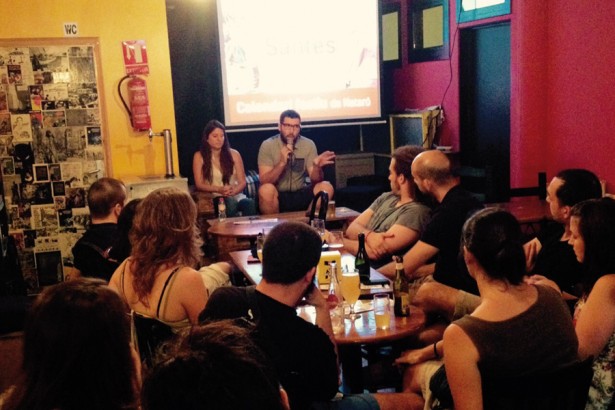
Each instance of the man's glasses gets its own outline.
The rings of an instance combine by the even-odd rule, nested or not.
[[[300,129],[301,125],[297,124],[293,124],[281,123],[282,127],[289,129],[297,130]]]

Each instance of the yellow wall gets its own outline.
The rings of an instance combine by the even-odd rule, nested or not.
[[[78,23],[79,37],[94,37],[99,39],[103,86],[106,111],[107,131],[111,166],[107,173],[118,178],[140,175],[161,175],[165,173],[164,147],[162,137],[154,137],[152,144],[145,133],[137,133],[132,130],[128,117],[117,94],[118,81],[125,75],[121,43],[125,40],[145,40],[150,70],[147,80],[153,131],[158,132],[169,128],[173,134],[174,171],[178,175],[178,166],[174,107],[166,15],[165,0],[16,0],[0,0],[0,38],[7,39],[38,38],[64,38],[63,23],[74,22]]]

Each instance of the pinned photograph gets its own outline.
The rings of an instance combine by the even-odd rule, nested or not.
[[[47,164],[34,164],[34,182],[37,183],[44,182],[48,182],[50,181],[49,174],[49,170]]]
[[[64,181],[53,181],[52,184],[52,188],[53,196],[57,197],[62,196],[64,196],[66,191],[66,187]]]
[[[45,252],[35,252],[35,260],[39,287],[49,286],[57,284],[63,280],[63,272],[62,259],[60,250],[55,251]]]
[[[0,157],[0,167],[2,171],[2,175],[4,176],[15,175],[15,166],[13,157]]]
[[[87,144],[88,148],[94,146],[102,146],[102,142],[101,129],[100,127],[87,127]]]
[[[28,142],[32,140],[32,131],[29,114],[11,114],[12,126],[12,133],[16,142]]]
[[[59,164],[50,164],[48,165],[50,177],[51,182],[52,181],[59,181],[62,179],[61,174],[61,168]]]

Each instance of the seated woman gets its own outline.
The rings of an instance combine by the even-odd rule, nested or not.
[[[7,391],[4,403],[0,405],[1,409],[77,409],[81,408],[96,409],[138,409],[138,392],[140,388],[140,368],[136,352],[131,346],[130,322],[123,302],[116,292],[108,288],[106,282],[98,279],[79,278],[45,289],[35,302],[27,320],[24,335],[23,375],[12,388]]]
[[[434,356],[443,356],[448,381],[456,410],[483,409],[482,380],[524,376],[535,373],[552,371],[578,362],[577,342],[569,311],[560,294],[547,286],[534,286],[524,282],[525,264],[522,236],[518,222],[510,213],[489,207],[474,214],[465,224],[462,235],[463,255],[470,274],[476,279],[482,301],[471,315],[467,315],[449,325],[445,332],[443,341],[433,345]],[[428,395],[431,376],[441,365],[441,361],[429,361],[409,368],[404,381],[406,388],[424,393],[424,397]],[[431,404],[432,397],[426,397],[428,409]]]
[[[223,196],[226,207],[226,213],[228,217],[237,216],[240,211],[243,216],[256,214],[256,207],[253,199],[247,198],[243,191],[246,185],[246,178],[242,158],[238,151],[231,148],[224,125],[216,120],[210,120],[204,128],[199,152],[195,152],[193,159],[193,171],[196,189],[200,191],[212,193],[214,200],[214,208],[217,215],[219,198]]]
[[[569,242],[573,247],[577,260],[584,265],[586,277],[583,286],[583,293],[576,305],[574,315],[575,328],[579,343],[579,355],[583,359],[591,356],[595,358],[593,366],[594,374],[590,387],[586,410],[607,409],[612,404],[615,391],[615,233],[615,201],[608,198],[583,201],[572,208],[570,224],[571,237]],[[556,283],[536,274],[529,279],[533,281],[549,284],[559,290]]]
[[[178,189],[169,187],[157,189],[144,198],[138,206],[130,236],[132,248],[131,256],[122,263],[112,276],[109,286],[117,290],[126,301],[131,309],[145,316],[157,319],[173,328],[185,327],[198,322],[198,315],[204,307],[208,297],[208,291],[200,274],[193,268],[199,260],[201,253],[200,247],[202,243],[196,223],[196,206],[189,194]]]

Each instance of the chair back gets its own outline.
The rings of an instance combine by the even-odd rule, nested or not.
[[[494,380],[483,380],[483,406],[485,410],[581,410],[585,409],[589,387],[593,376],[592,357],[588,359],[549,373],[544,373],[515,378],[502,378]]]
[[[172,338],[174,334],[170,326],[154,318],[148,317],[134,311],[131,311],[134,327],[134,335],[136,339],[135,345],[138,349],[142,363],[148,368],[152,368],[153,359],[156,353],[163,343]]]
[[[326,217],[328,208],[329,196],[326,191],[319,191],[314,197],[311,203],[309,217],[309,222],[310,226],[315,216],[316,206],[320,198],[320,205],[319,209],[318,218],[326,222]]]

